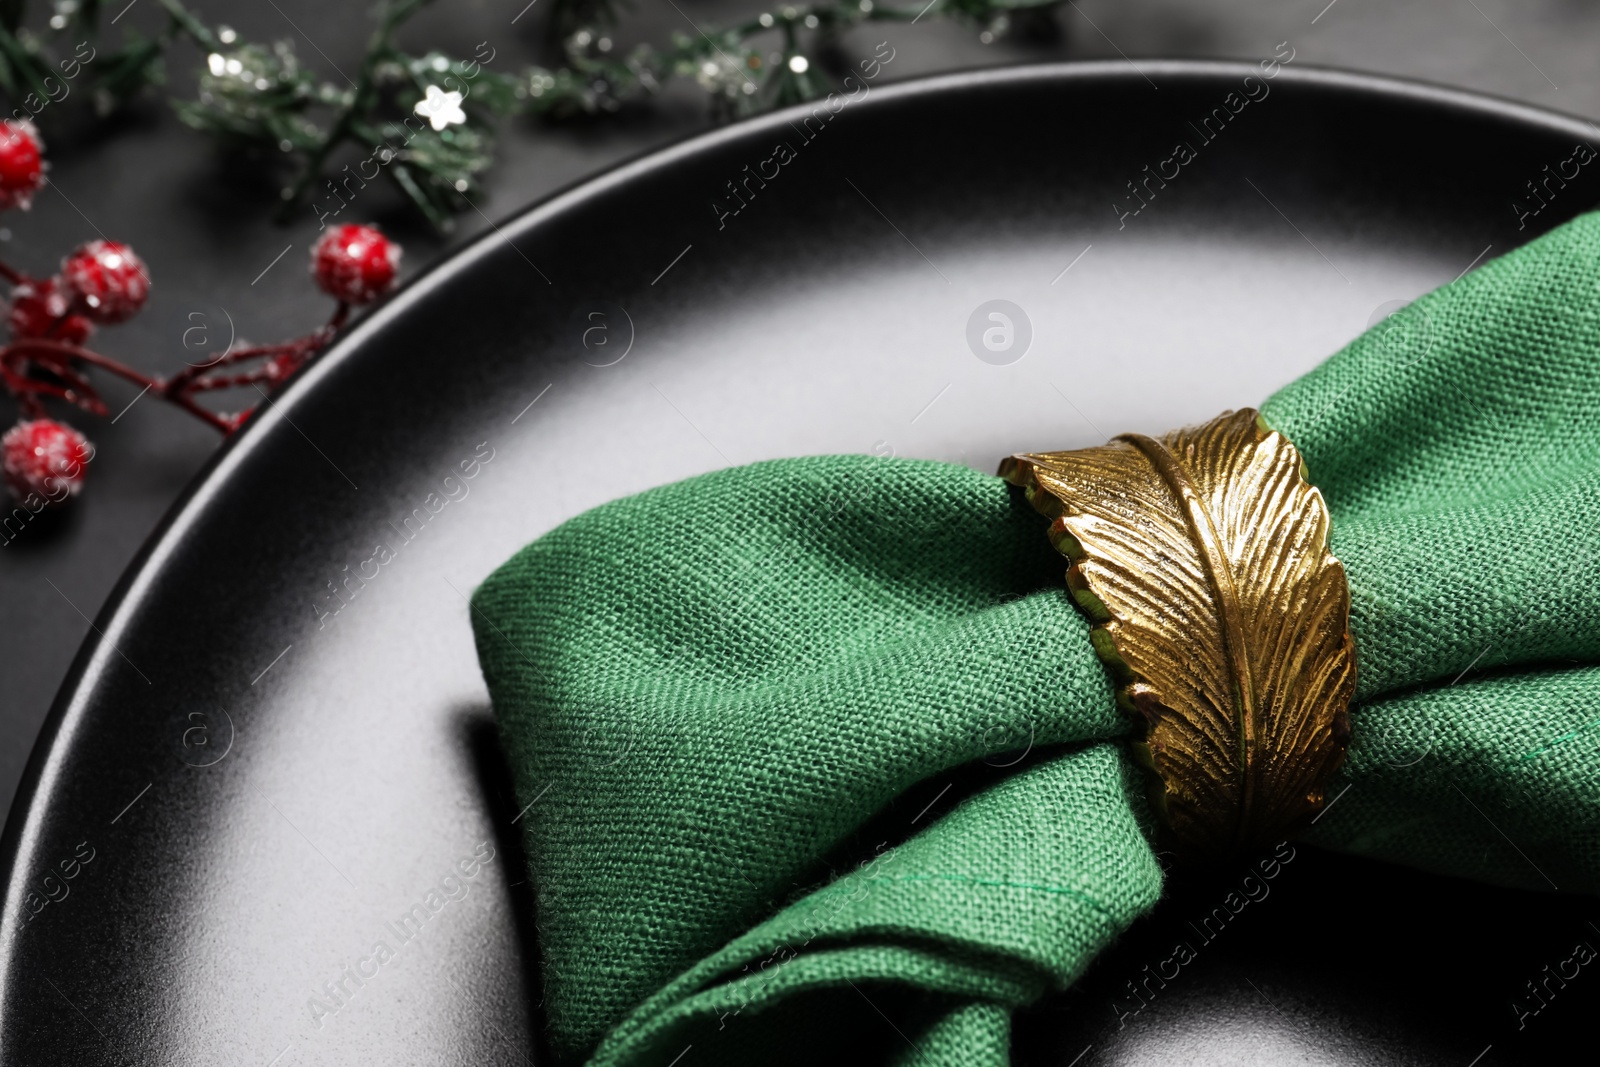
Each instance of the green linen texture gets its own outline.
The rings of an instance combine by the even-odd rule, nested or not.
[[[521,823],[535,895],[549,1045],[562,1063],[668,1065],[761,1062],[1007,1063],[1011,1011],[1070,982],[1161,894],[1142,777],[1120,744],[1128,731],[1037,514],[996,477],[953,464],[831,455],[719,470],[598,507],[533,542],[493,574],[472,597],[477,646],[520,796],[537,802]],[[1328,794],[1339,798],[1307,838],[1323,846],[1512,886],[1580,892],[1600,889],[1600,214],[1587,215],[1419,300],[1262,404],[1265,419],[1296,443],[1333,513],[1332,548],[1348,569],[1360,676],[1349,759]],[[945,779],[961,786],[927,813],[916,811]]]

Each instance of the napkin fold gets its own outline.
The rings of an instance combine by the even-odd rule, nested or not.
[[[832,455],[729,468],[604,505],[537,539],[493,574],[472,597],[478,651],[523,803],[551,1049],[562,1062],[633,1064],[851,1061],[1006,1064],[1012,1010],[1070,982],[1160,895],[1162,880],[1142,778],[1120,742],[1129,731],[1037,514],[997,477],[946,463]],[[1587,215],[1419,300],[1262,404],[1264,417],[1298,446],[1333,515],[1331,547],[1348,569],[1359,670],[1350,754],[1308,839],[1329,847],[1512,886],[1580,892],[1600,889],[1600,215]]]

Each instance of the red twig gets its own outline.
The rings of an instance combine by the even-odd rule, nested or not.
[[[98,367],[144,388],[158,388],[161,381],[150,377],[111,358],[81,347],[47,339],[23,339],[4,347],[2,358],[9,359],[15,357],[26,358],[33,355],[43,355],[47,357],[67,357]]]
[[[325,348],[348,319],[352,307],[341,300],[327,323],[308,335],[284,342],[231,349],[207,364],[189,364],[168,379],[155,378],[90,349],[46,337],[20,339],[0,347],[0,382],[17,400],[27,418],[45,417],[41,396],[66,400],[99,415],[108,409],[78,367],[95,367],[150,392],[226,434],[237,428],[254,409],[254,405],[232,414],[217,413],[197,403],[196,393],[267,383],[275,385]],[[0,277],[18,286],[33,280],[0,261]],[[251,360],[259,360],[258,365],[242,373],[221,375],[213,373],[217,368],[237,366]],[[65,314],[50,329],[54,334],[66,320]],[[72,306],[67,315],[82,311]]]

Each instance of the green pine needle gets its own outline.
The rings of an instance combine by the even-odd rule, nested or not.
[[[564,55],[562,66],[490,69],[495,53],[485,45],[473,57],[459,58],[434,50],[412,55],[395,43],[395,33],[429,0],[381,0],[356,85],[327,83],[300,65],[290,42],[243,42],[231,28],[208,25],[177,0],[158,0],[169,19],[162,34],[148,38],[127,30],[115,47],[102,40],[101,0],[54,0],[47,43],[26,29],[26,0],[0,0],[0,93],[21,112],[36,116],[74,92],[84,92],[103,116],[165,81],[165,51],[177,40],[188,40],[205,54],[194,98],[170,100],[180,122],[229,146],[278,160],[287,176],[279,215],[311,209],[325,226],[370,181],[387,181],[440,231],[481,194],[481,178],[494,162],[496,122],[524,113],[555,119],[613,113],[630,101],[651,96],[673,80],[692,79],[705,90],[717,118],[733,118],[821,98],[835,85],[812,52],[834,48],[840,34],[859,23],[944,16],[978,27],[985,42],[1004,32],[1015,13],[1049,10],[1064,0],[924,0],[900,7],[868,0],[834,0],[789,6],[698,36],[675,34],[665,46],[639,45],[625,56],[617,54],[612,32],[624,16],[618,0],[555,0],[548,24]],[[361,154],[357,164],[332,165],[353,151]]]

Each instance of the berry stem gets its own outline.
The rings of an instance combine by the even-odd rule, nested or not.
[[[196,393],[265,383],[273,386],[321,351],[347,322],[353,305],[340,300],[327,323],[307,335],[284,342],[231,349],[207,364],[189,364],[168,379],[155,378],[92,350],[49,338],[27,338],[0,348],[0,382],[16,397],[28,418],[44,417],[41,395],[60,397],[96,413],[104,414],[105,406],[74,367],[74,361],[96,367],[147,390],[223,432],[230,433],[254,410],[254,406],[232,415],[219,414],[202,406],[193,398]],[[30,359],[44,370],[69,381],[69,388],[31,378],[17,367]],[[219,375],[208,372],[254,359],[268,361],[240,374]],[[0,277],[27,278],[0,262]]]
[[[204,381],[206,372],[251,358],[259,356],[276,354],[285,345],[267,345],[263,346],[247,346],[236,349],[230,349],[209,362],[201,364],[188,364],[163,384],[163,393],[174,393],[206,387],[195,383]]]
[[[90,350],[58,341],[45,339],[25,339],[11,344],[4,349],[5,358],[26,358],[30,356],[67,357],[98,367],[144,388],[160,389],[161,382],[115,360]]]
[[[17,399],[24,417],[28,419],[44,418],[45,411],[37,395],[37,384],[29,381],[15,372],[7,359],[0,358],[0,380],[3,380],[7,388]]]
[[[17,375],[10,368],[11,361],[41,356],[51,362],[67,357],[104,370],[146,390],[152,390],[173,404],[224,433],[230,432],[234,426],[226,417],[220,416],[198,404],[185,392],[169,391],[161,380],[144,374],[111,358],[81,347],[45,339],[25,339],[0,349],[0,365],[6,365],[6,384],[32,417],[43,417],[43,410],[38,401],[40,384]]]

